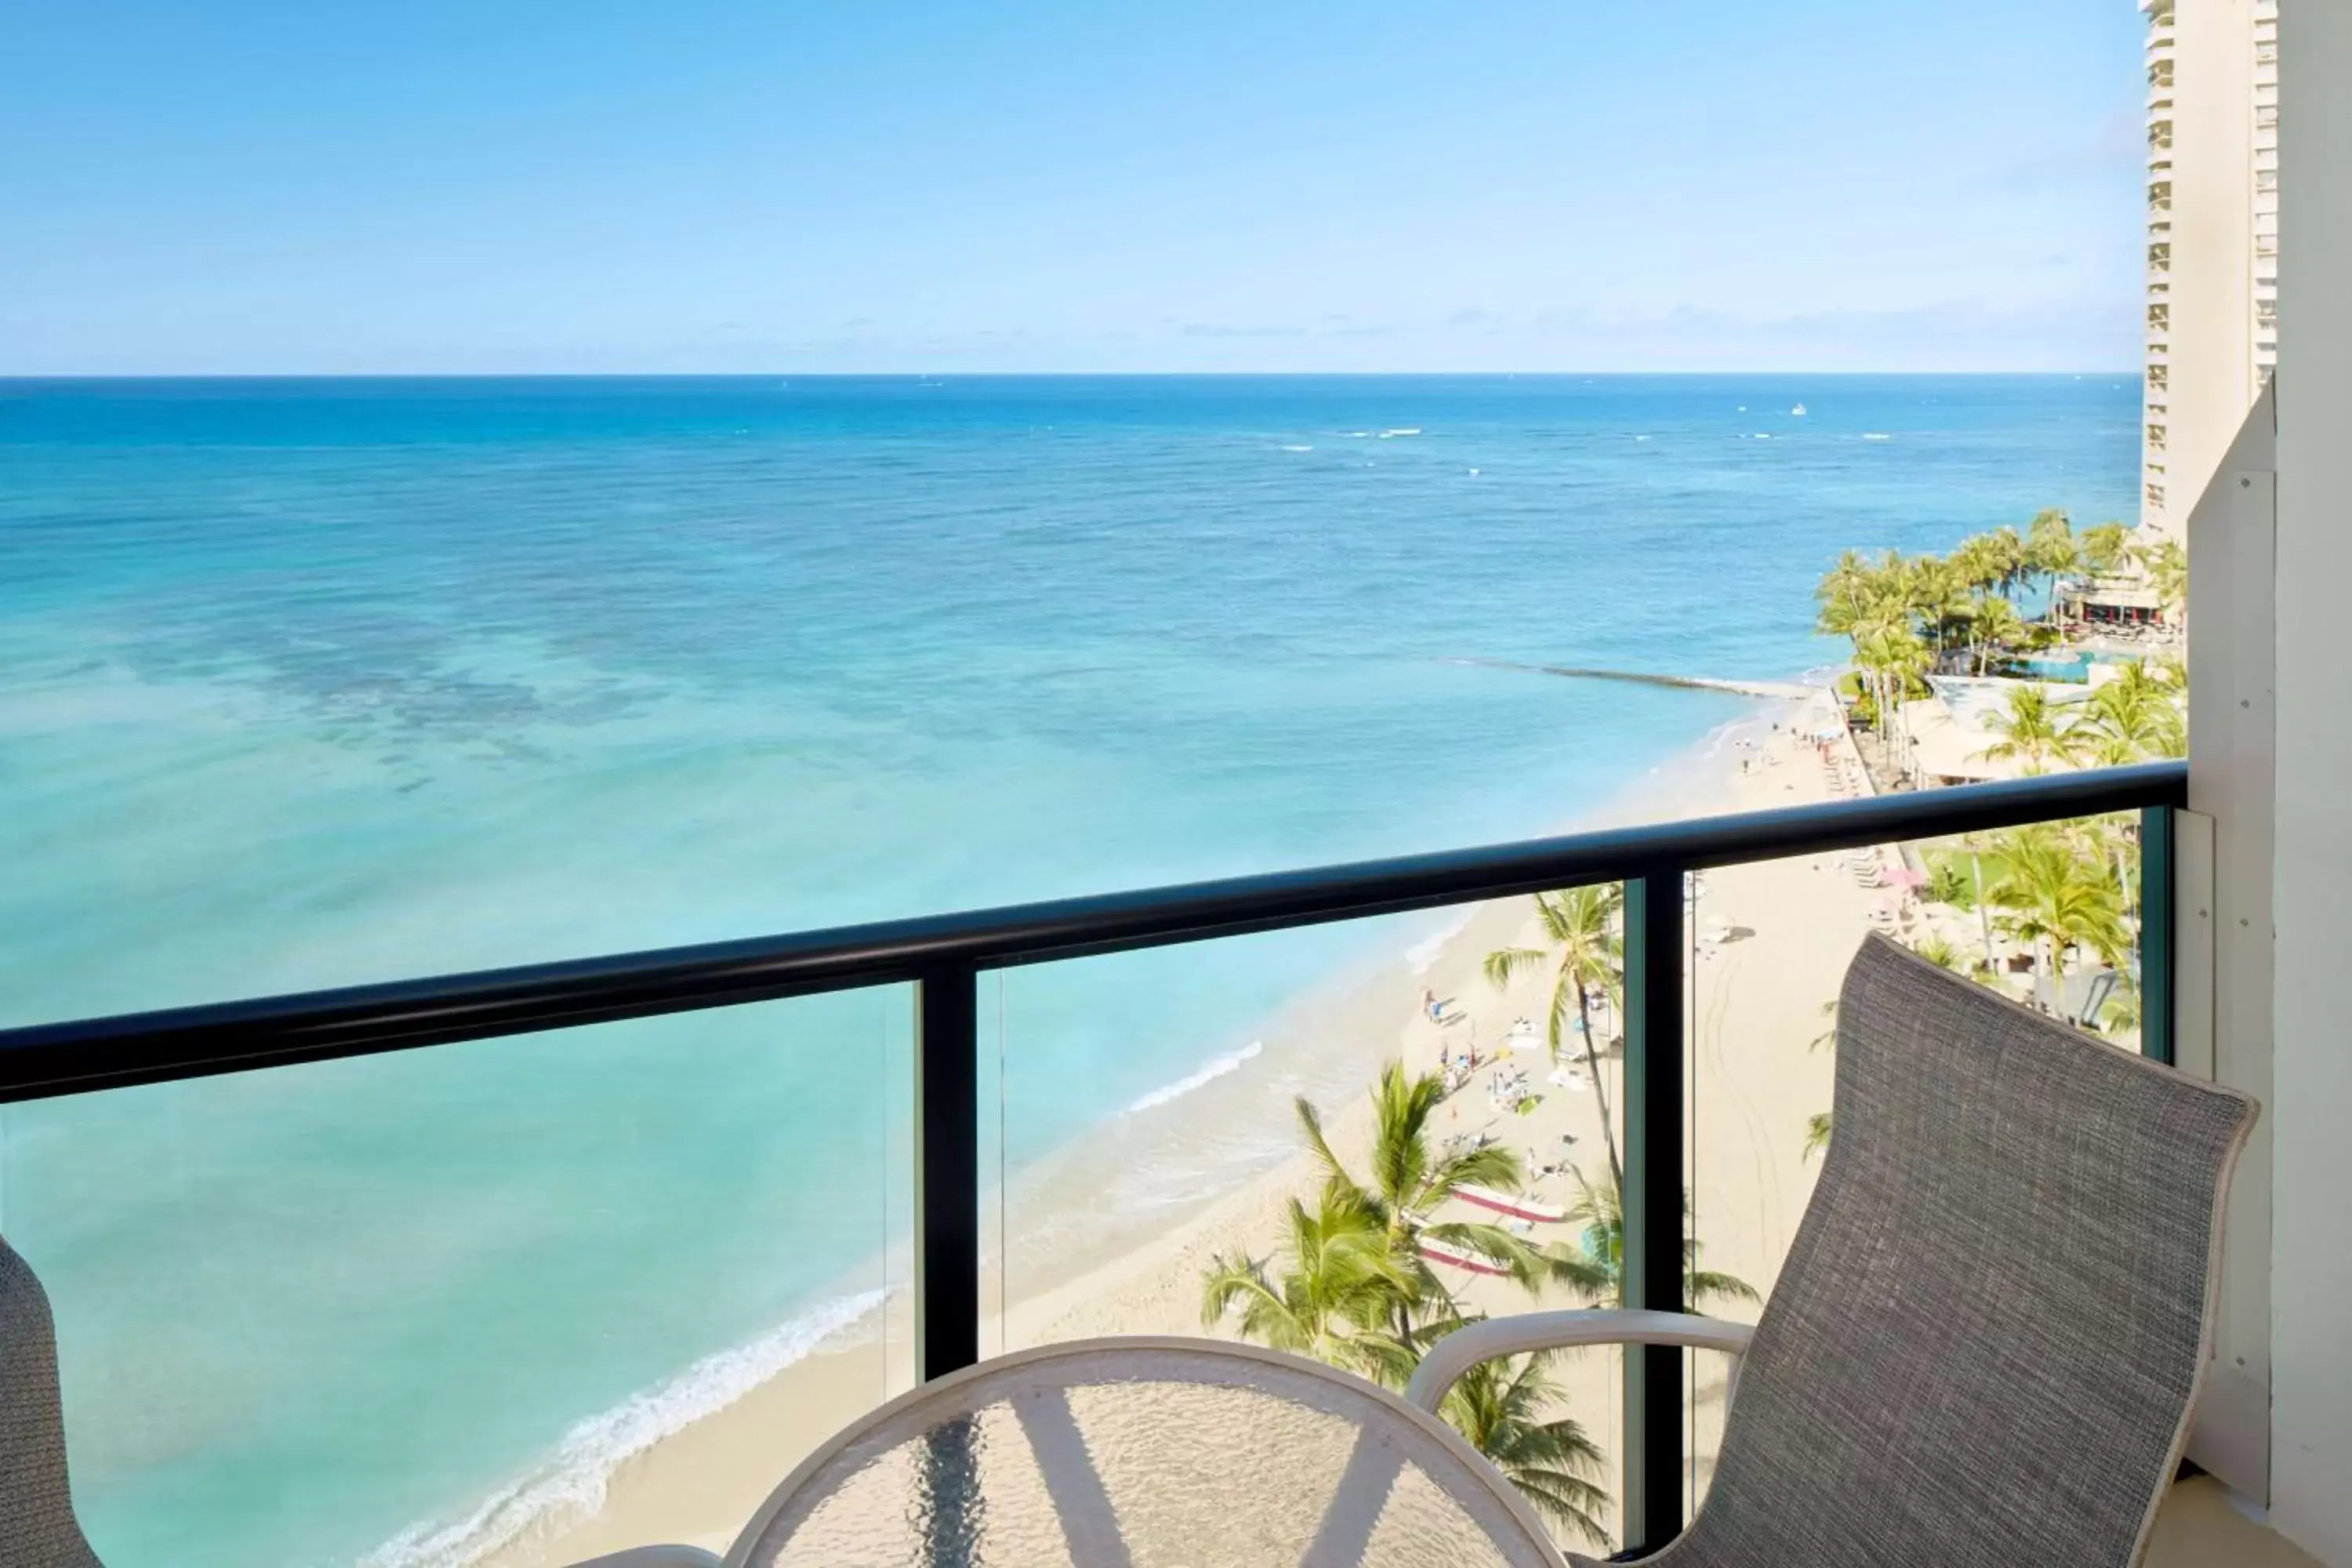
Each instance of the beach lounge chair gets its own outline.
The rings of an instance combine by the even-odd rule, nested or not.
[[[1691,1346],[1731,1354],[1737,1374],[1711,1486],[1696,1519],[1650,1561],[1665,1568],[1876,1568],[1893,1564],[2035,1563],[2132,1568],[2179,1462],[2210,1345],[2226,1181],[2255,1119],[2252,1100],[2097,1042],[1873,937],[1852,964],[1840,999],[1832,1139],[1805,1216],[1757,1326],[1658,1311],[1590,1310],[1501,1318],[1458,1330],[1429,1351],[1403,1397],[1327,1365],[1251,1346],[1190,1339],[1092,1340],[1015,1352],[927,1384],[855,1423],[806,1458],[759,1510],[723,1561],[725,1568],[832,1568],[843,1563],[953,1563],[976,1568],[1179,1561],[1349,1568],[1594,1568],[1591,1558],[1563,1557],[1514,1488],[1435,1415],[1451,1385],[1481,1361],[1551,1347],[1618,1343]],[[0,1373],[0,1542],[43,1542],[47,1555],[11,1557],[0,1543],[0,1564],[96,1568],[69,1508],[47,1305],[22,1263],[0,1248],[0,1323],[9,1333]],[[599,1560],[594,1568],[719,1568],[709,1552],[657,1546]]]

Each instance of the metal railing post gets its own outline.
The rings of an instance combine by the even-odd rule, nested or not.
[[[2144,807],[2140,816],[2140,871],[2138,933],[2141,1050],[2146,1057],[2171,1066],[2176,1061],[2175,954],[2175,812],[2170,806]]]
[[[924,1382],[972,1364],[979,1359],[979,1210],[977,972],[971,966],[949,965],[923,972],[916,985],[914,1255],[916,1375]]]
[[[1622,1201],[1623,1305],[1632,1310],[1684,1310],[1685,1152],[1685,868],[1677,863],[1654,864],[1625,883],[1624,1189]],[[1654,1552],[1665,1546],[1683,1528],[1684,1351],[1675,1346],[1628,1348],[1624,1375],[1622,1533],[1627,1546]]]

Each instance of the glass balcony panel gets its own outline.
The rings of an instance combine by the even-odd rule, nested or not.
[[[1563,952],[1532,899],[1013,970],[992,977],[982,994],[983,1056],[996,1122],[984,1135],[995,1191],[983,1202],[989,1351],[1112,1333],[1213,1333],[1299,1348],[1360,1370],[1381,1371],[1383,1342],[1465,1315],[1611,1303],[1611,1150],[1622,1147],[1622,1034],[1613,949],[1622,921],[1614,888],[1559,905],[1593,970],[1580,1008],[1568,989],[1556,1056],[1549,1020]],[[1405,1221],[1422,1245],[1371,1245],[1412,1282],[1404,1295],[1374,1289],[1329,1317],[1292,1310],[1315,1268],[1297,1252],[1289,1205],[1337,1236],[1355,1223],[1325,1201],[1325,1178],[1293,1102],[1312,1104],[1333,1152],[1356,1183],[1373,1187],[1374,1085],[1391,1064],[1410,1081],[1437,1076],[1418,1140],[1433,1161],[1484,1148],[1488,1171],[1477,1192],[1420,1204]],[[1571,1462],[1591,1487],[1591,1531],[1555,1520],[1561,1542],[1580,1552],[1616,1546],[1622,1363],[1613,1349],[1546,1357],[1542,1390],[1523,1391],[1538,1418],[1593,1450]],[[1496,1241],[1528,1250],[1530,1284],[1498,1274],[1476,1249]],[[1202,1321],[1211,1279],[1230,1268],[1243,1284],[1226,1310]],[[1264,1279],[1278,1302],[1245,1318],[1253,1278]],[[1500,980],[1487,973],[1490,953],[1520,952]]]
[[[288,1568],[330,1562],[383,1568],[496,1559],[564,1562],[671,1540],[724,1543],[809,1447],[912,1382],[908,1268],[911,1013],[907,988],[888,987],[26,1103],[0,1110],[0,1228],[42,1277],[56,1314],[74,1500],[97,1554],[124,1568]]]

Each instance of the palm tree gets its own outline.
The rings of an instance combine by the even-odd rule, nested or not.
[[[1911,607],[1919,619],[1940,661],[1955,632],[1966,627],[1973,616],[1974,606],[1962,568],[1951,560],[1925,555],[1912,563],[1908,582]]]
[[[2110,521],[2085,530],[2080,538],[2082,563],[2090,572],[2104,574],[2115,573],[2127,558],[2129,548],[2129,528],[2120,521]]]
[[[1424,1238],[1503,1261],[1530,1291],[1559,1273],[1551,1261],[1500,1226],[1433,1221],[1430,1215],[1470,1183],[1517,1189],[1521,1176],[1517,1157],[1500,1146],[1433,1156],[1428,1141],[1429,1119],[1444,1094],[1441,1077],[1408,1078],[1401,1063],[1390,1062],[1373,1092],[1375,1121],[1367,1180],[1358,1181],[1330,1149],[1316,1110],[1303,1097],[1296,1104],[1301,1129],[1324,1172],[1315,1207],[1290,1200],[1286,1243],[1271,1258],[1218,1253],[1202,1275],[1202,1322],[1211,1330],[1236,1317],[1242,1336],[1336,1365],[1402,1389],[1433,1341],[1465,1322],[1457,1303],[1419,1255]],[[1443,1414],[1540,1509],[1563,1526],[1599,1542],[1606,1496],[1593,1479],[1601,1451],[1572,1419],[1541,1417],[1559,1396],[1541,1355],[1475,1366],[1450,1392]]]
[[[1977,601],[1972,625],[1972,632],[1977,647],[1976,674],[1983,675],[1991,654],[2022,640],[2026,633],[2025,624],[2010,600],[1998,596],[1987,596]]]
[[[1541,1419],[1543,1410],[1557,1404],[1560,1392],[1547,1373],[1551,1355],[1538,1354],[1485,1362],[1469,1369],[1448,1394],[1440,1413],[1535,1505],[1556,1523],[1596,1544],[1607,1545],[1608,1535],[1601,1520],[1611,1499],[1592,1478],[1603,1460],[1601,1451],[1576,1422],[1569,1418]]]
[[[1412,1360],[1407,1348],[1391,1336],[1394,1304],[1416,1284],[1397,1256],[1377,1215],[1328,1187],[1313,1211],[1294,1197],[1287,1207],[1288,1234],[1278,1273],[1270,1260],[1217,1254],[1203,1276],[1202,1322],[1212,1329],[1238,1310],[1242,1335],[1280,1350],[1310,1356],[1381,1381],[1393,1382]]]
[[[1405,1308],[1444,1296],[1444,1288],[1419,1257],[1418,1244],[1423,1238],[1493,1260],[1531,1285],[1536,1278],[1533,1249],[1502,1226],[1472,1222],[1436,1222],[1431,1215],[1467,1184],[1517,1191],[1524,1182],[1520,1156],[1499,1144],[1433,1155],[1428,1125],[1445,1095],[1444,1079],[1434,1073],[1409,1079],[1400,1062],[1390,1061],[1372,1091],[1375,1118],[1368,1181],[1358,1181],[1328,1146],[1318,1110],[1302,1096],[1294,1102],[1300,1129],[1325,1175],[1326,1202],[1359,1208],[1381,1226],[1387,1247],[1419,1286]],[[1402,1310],[1393,1315],[1400,1333],[1410,1326]]]
[[[1906,625],[1883,624],[1857,635],[1856,667],[1871,683],[1879,734],[1886,741],[1899,772],[1907,772],[1907,732],[1902,705],[1910,689],[1933,664],[1927,649]]]
[[[2078,568],[2081,553],[2065,511],[2052,508],[2037,514],[2029,526],[2025,547],[2025,564],[2029,573],[2048,578],[2053,595],[2057,578]]]
[[[1546,1248],[1543,1255],[1554,1280],[1580,1292],[1591,1300],[1621,1306],[1624,1304],[1623,1225],[1621,1188],[1613,1184],[1597,1188],[1577,1173],[1582,1194],[1568,1210],[1570,1219],[1583,1223],[1579,1241],[1555,1244]],[[1698,1266],[1700,1244],[1686,1233],[1683,1243],[1685,1305],[1695,1310],[1712,1300],[1759,1304],[1761,1298],[1749,1284],[1729,1274],[1701,1269]],[[1689,1205],[1685,1197],[1685,1218],[1687,1225]]]
[[[1433,1212],[1470,1184],[1516,1191],[1522,1184],[1519,1156],[1501,1145],[1433,1155],[1428,1140],[1429,1121],[1444,1097],[1444,1080],[1434,1074],[1408,1079],[1401,1064],[1391,1061],[1372,1091],[1375,1122],[1368,1181],[1358,1181],[1329,1147],[1318,1110],[1303,1096],[1294,1103],[1301,1131],[1325,1177],[1314,1210],[1293,1199],[1285,1266],[1275,1271],[1273,1260],[1217,1255],[1204,1275],[1203,1323],[1212,1327],[1239,1309],[1243,1335],[1372,1375],[1409,1376],[1416,1317],[1456,1315],[1451,1294],[1419,1254],[1424,1238],[1498,1263],[1532,1290],[1546,1269],[1532,1247],[1499,1226],[1433,1220]]]
[[[1989,534],[1968,538],[1951,553],[1951,563],[1969,589],[1979,594],[1987,592],[2002,583],[2004,570],[2000,549]]]
[[[1589,995],[1596,988],[1618,1004],[1622,984],[1622,942],[1616,931],[1622,906],[1622,885],[1604,883],[1537,896],[1536,904],[1549,946],[1542,948],[1505,948],[1487,954],[1484,967],[1486,979],[1499,988],[1507,987],[1521,971],[1543,964],[1558,952],[1548,1024],[1549,1048],[1555,1062],[1563,1055],[1562,1028],[1572,1011],[1586,1068],[1595,1096],[1612,1180],[1622,1184],[1622,1170],[1591,1020]]]
[[[1988,721],[1988,728],[2000,739],[1978,754],[1990,759],[2021,758],[2025,773],[2033,774],[2043,773],[2050,759],[2071,761],[2080,751],[2080,738],[2074,735],[2070,726],[2062,723],[2042,690],[2035,685],[2020,685],[2009,691],[2007,710]]]
[[[2004,596],[2012,596],[2016,586],[2027,572],[2026,543],[2014,528],[2004,526],[1980,537],[1984,543],[1986,563],[1998,573],[1995,579]]]
[[[1832,1111],[1822,1111],[1810,1116],[1807,1121],[1807,1131],[1802,1152],[1802,1159],[1809,1161],[1816,1155],[1826,1152],[1832,1135]]]
[[[1809,1116],[1801,1158],[1808,1161],[1815,1155],[1825,1152],[1831,1140],[1832,1126],[1832,1111],[1823,1111]],[[1839,998],[1832,996],[1821,1005],[1820,1013],[1829,1023],[1829,1027],[1810,1041],[1808,1049],[1814,1052],[1835,1045]]]
[[[2124,766],[2137,763],[2147,756],[2147,751],[2132,736],[2111,729],[2095,721],[2087,721],[2079,728],[2083,744],[2078,756],[2093,765],[2100,767]]]
[[[1858,551],[1845,551],[1816,588],[1816,597],[1822,603],[1822,630],[1841,636],[1863,605],[1876,593],[1876,574],[1867,561]],[[1844,625],[1827,625],[1832,616],[1843,617]]]
[[[2136,548],[2134,555],[2148,576],[2150,585],[2157,595],[2168,620],[2177,620],[2185,607],[2188,564],[2185,549],[2178,541],[2166,539]]]
[[[2046,828],[2019,829],[2009,840],[2003,876],[1987,894],[1990,902],[2003,911],[2000,922],[2011,935],[2032,942],[2046,958],[2044,972],[2050,976],[2061,1013],[2071,1022],[2077,1021],[2066,1005],[2064,956],[2069,948],[2082,947],[2100,952],[2114,963],[2126,944],[2119,892],[2099,866],[2087,863],[2058,833]]]
[[[1915,944],[1914,951],[1921,957],[1954,973],[1966,973],[1968,966],[1966,959],[1950,942],[1939,934],[1931,933],[1923,937]]]
[[[1838,595],[1824,602],[1817,618],[1816,630],[1825,635],[1844,636],[1858,645],[1872,630],[1890,626],[1908,626],[1908,614],[1898,596],[1898,584],[1874,574],[1864,587],[1839,592]]]
[[[2171,689],[2154,673],[2138,664],[2126,664],[2117,676],[2095,689],[2088,702],[2088,715],[2081,726],[2100,761],[2114,763],[2137,761],[2145,756],[2178,756],[2186,754],[2185,719]]]

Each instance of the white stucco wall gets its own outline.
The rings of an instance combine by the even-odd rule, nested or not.
[[[2273,1093],[2267,1110],[2273,1130],[2272,1514],[2277,1528],[2329,1563],[2352,1565],[2352,659],[2343,637],[2343,598],[2352,586],[2352,5],[2343,0],[2304,0],[2281,7],[2282,126],[2281,360],[2277,385],[2277,778]]]

